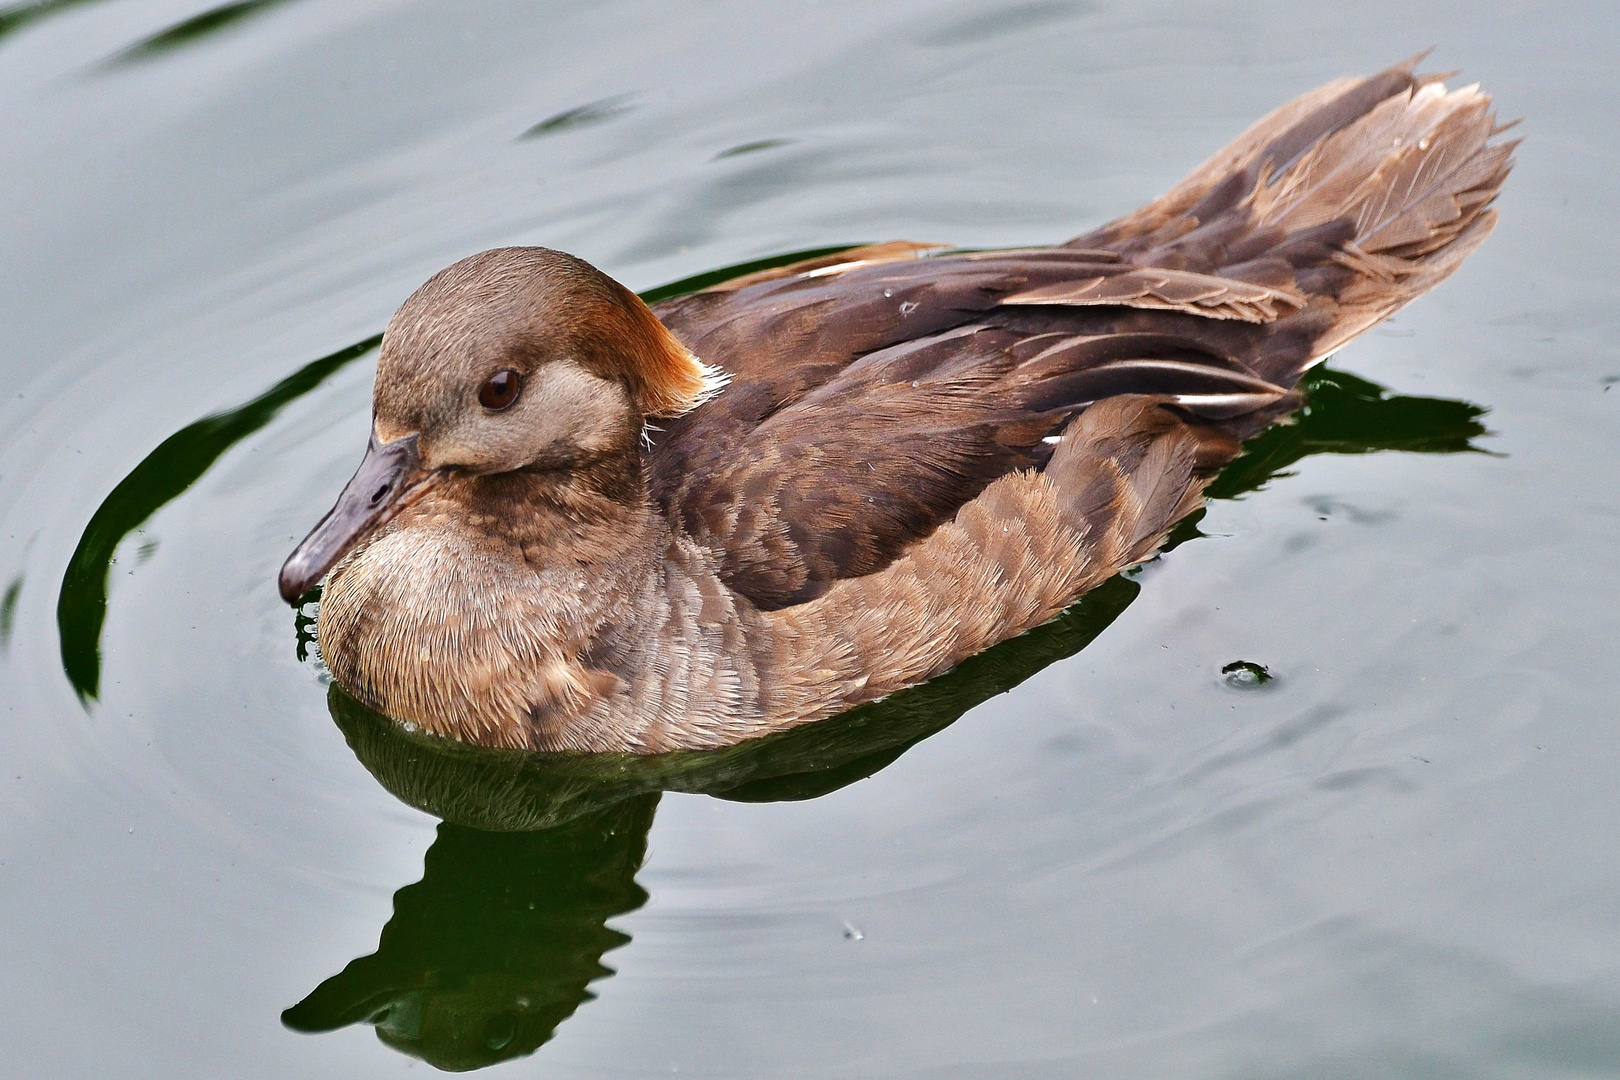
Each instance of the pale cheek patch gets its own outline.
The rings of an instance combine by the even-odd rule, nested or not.
[[[565,446],[578,447],[590,455],[605,452],[619,444],[627,424],[637,421],[624,389],[617,383],[594,375],[574,365],[559,363],[535,373],[536,390],[544,394],[544,408],[534,428],[536,451]]]

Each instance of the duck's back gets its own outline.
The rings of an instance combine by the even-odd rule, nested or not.
[[[763,610],[781,609],[823,596],[838,582],[883,571],[1010,472],[1046,468],[1062,431],[1097,401],[1147,394],[1167,419],[1145,421],[1139,408],[1111,409],[1089,421],[1092,445],[1108,443],[1104,424],[1176,424],[1194,464],[1172,492],[1129,529],[1154,541],[1194,505],[1198,482],[1234,454],[1240,441],[1292,407],[1291,388],[1307,368],[1449,275],[1495,225],[1490,205],[1510,166],[1511,144],[1489,145],[1497,130],[1486,95],[1471,87],[1451,92],[1407,63],[1370,78],[1341,80],[1307,94],[1263,119],[1162,198],[1109,225],[1053,249],[931,254],[924,244],[880,244],[769,271],[659,305],[657,314],[696,354],[733,376],[724,394],[666,425],[649,456],[652,492],[676,529],[716,554],[725,582]],[[1089,510],[1095,516],[1122,512],[1103,500]],[[1143,557],[1140,542],[1116,558]]]

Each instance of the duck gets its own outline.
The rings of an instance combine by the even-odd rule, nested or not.
[[[1056,247],[972,250],[906,241],[870,244],[745,275],[653,306],[582,258],[542,247],[503,247],[462,258],[411,293],[386,325],[376,367],[370,440],[356,474],[279,572],[280,595],[298,605],[322,582],[315,633],[324,665],[357,702],[423,734],[516,751],[648,755],[728,746],[827,718],[937,677],[977,653],[1047,622],[1113,576],[1156,555],[1169,531],[1201,505],[1203,487],[1249,438],[1299,408],[1301,374],[1448,277],[1496,226],[1494,202],[1514,160],[1485,92],[1416,71],[1421,56],[1370,76],[1339,78],[1268,113],[1158,200]]]

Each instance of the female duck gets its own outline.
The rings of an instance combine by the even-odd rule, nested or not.
[[[582,260],[541,248],[484,251],[441,271],[405,302],[386,329],[375,383],[372,443],[354,479],[281,571],[281,594],[294,602],[330,571],[317,622],[321,652],[340,683],[373,708],[429,731],[480,744],[541,750],[653,752],[724,745],[834,714],[938,675],[972,654],[1042,623],[1119,570],[1148,557],[1244,439],[1291,409],[1299,374],[1451,273],[1494,227],[1492,201],[1512,162],[1480,91],[1451,91],[1407,64],[1366,79],[1335,81],[1271,113],[1165,196],[1127,217],[1057,248],[926,255],[925,245],[888,243],[764,272],[652,308]]]

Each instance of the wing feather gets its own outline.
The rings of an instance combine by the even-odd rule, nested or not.
[[[647,457],[651,493],[676,528],[716,554],[728,585],[765,610],[800,605],[844,581],[882,571],[1010,472],[1047,467],[1059,431],[1099,401],[1148,400],[1187,419],[1200,424],[1198,475],[1221,464],[1245,438],[1294,405],[1291,387],[1306,368],[1449,275],[1494,227],[1493,200],[1511,165],[1513,143],[1497,144],[1489,99],[1474,86],[1448,92],[1436,76],[1415,74],[1416,58],[1372,77],[1331,82],[1268,115],[1161,198],[1120,220],[1056,248],[957,253],[906,240],[852,249],[749,275],[655,307],[658,315],[695,355],[735,376],[725,393],[666,425]],[[1178,515],[1190,480],[1179,490],[1110,491],[1110,505],[1132,504],[1129,516],[1155,522],[1150,535],[1121,536],[1119,558],[1131,557]],[[1187,471],[1158,463],[1132,476],[1185,477]],[[1112,449],[1109,468],[1135,468]]]

